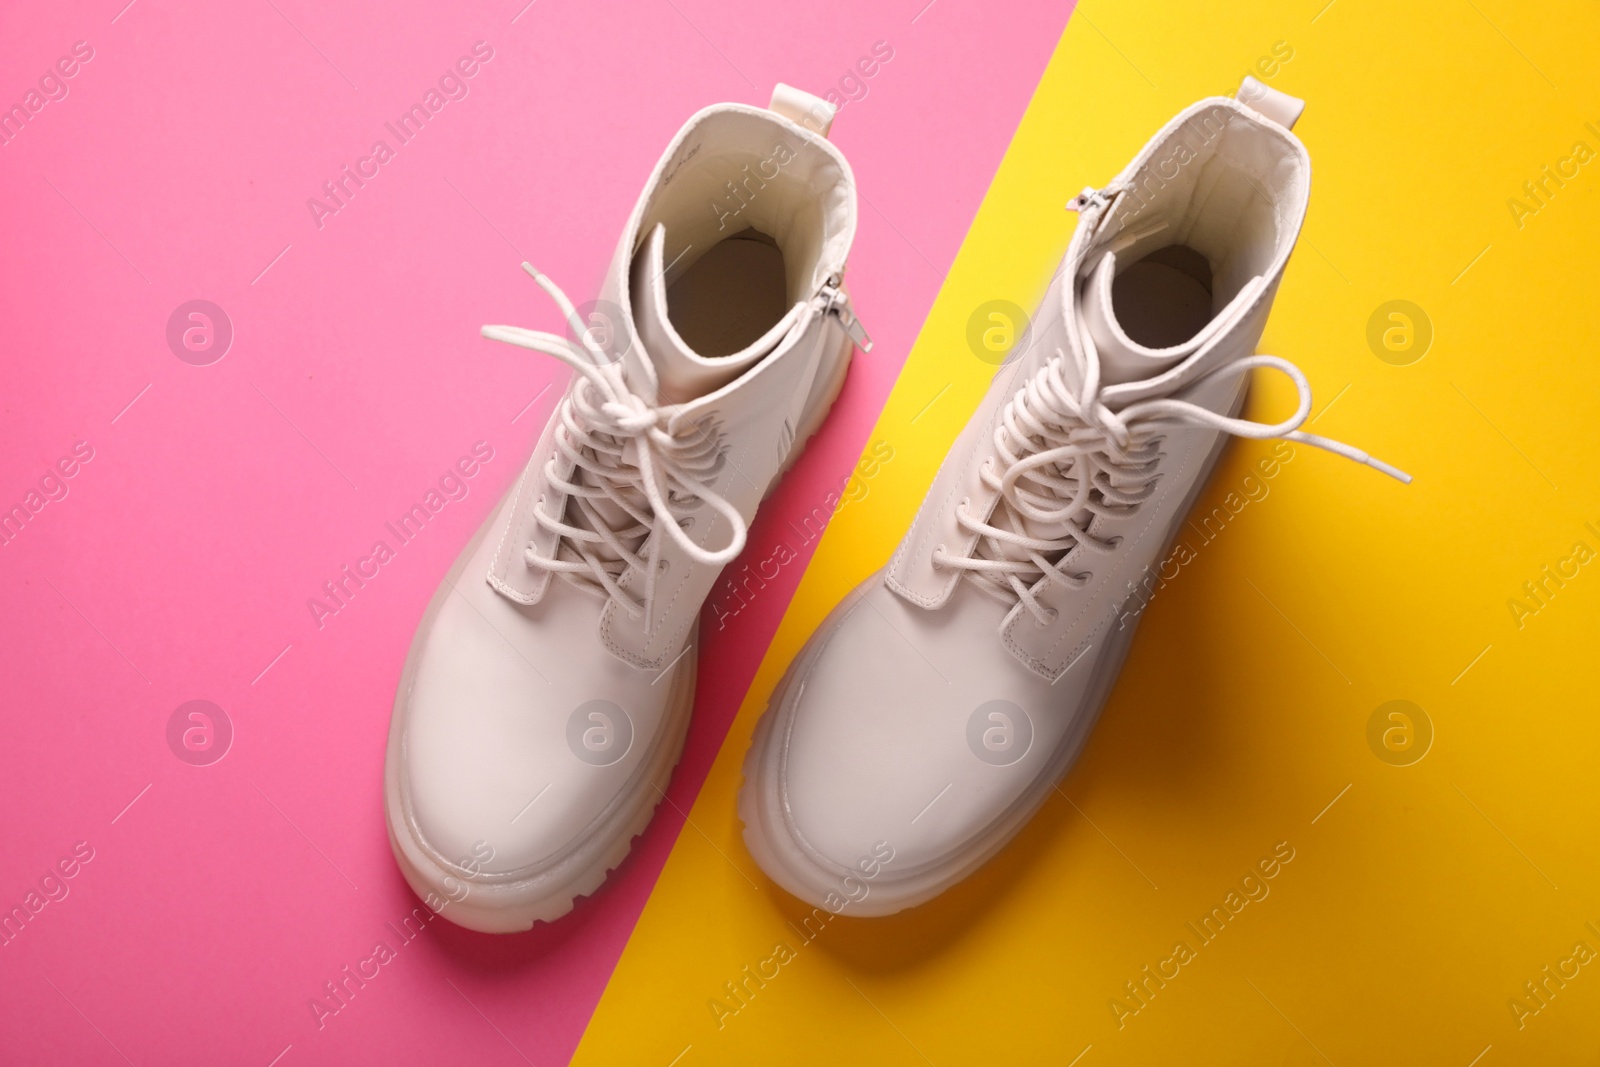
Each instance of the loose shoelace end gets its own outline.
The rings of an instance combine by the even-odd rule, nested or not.
[[[1373,468],[1409,486],[1413,480],[1411,475],[1361,450],[1337,441],[1302,431],[1294,431],[1281,435],[1287,439],[1297,441],[1325,450]]]
[[[1378,459],[1369,457],[1370,465],[1376,469],[1396,479],[1402,483],[1408,485],[1412,483],[1413,477],[1409,474]]]

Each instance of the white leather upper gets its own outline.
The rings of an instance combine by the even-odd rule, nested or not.
[[[614,600],[596,599],[529,558],[553,554],[558,536],[535,521],[535,509],[560,520],[568,502],[550,475],[571,482],[575,465],[555,446],[559,414],[546,425],[524,473],[452,571],[414,641],[393,729],[400,732],[400,819],[435,864],[466,879],[527,878],[586,843],[616,807],[649,785],[642,771],[662,746],[680,744],[692,695],[694,628],[719,568],[695,562],[661,531],[658,572],[648,614],[635,619]],[[795,445],[796,430],[810,413],[824,363],[835,368],[847,335],[821,288],[842,274],[855,227],[854,184],[842,155],[818,135],[771,111],[721,104],[694,115],[665,151],[627,223],[599,297],[622,311],[623,374],[629,388],[658,411],[657,427],[721,452],[720,464],[705,483],[747,523]],[[718,240],[748,225],[774,237],[785,258],[792,307],[779,323],[745,352],[710,361],[683,345],[666,313],[666,286]],[[702,502],[688,504],[680,526],[694,543],[712,549],[730,544],[730,520]],[[744,182],[745,199],[726,200],[728,181]],[[630,570],[618,583],[636,593],[644,583]],[[459,869],[477,857],[477,872]]]
[[[757,396],[741,378],[739,397],[730,411],[726,386],[674,409],[677,420],[715,423],[719,417],[763,410],[778,395],[802,404],[819,352],[835,339],[824,336],[839,327],[822,314],[816,295],[826,280],[842,274],[856,227],[854,179],[843,156],[827,141],[770,111],[727,103],[704,109],[691,118],[666,150],[630,219],[602,288],[600,299],[623,309],[634,305],[629,284],[634,253],[659,224],[668,268],[661,280],[665,286],[717,241],[749,225],[773,236],[784,252],[796,313],[782,342],[767,355]],[[554,517],[565,507],[565,498],[549,489],[543,466],[553,457],[562,478],[571,474],[547,435],[536,449],[501,551],[495,557],[489,580],[508,598],[536,604],[548,588],[550,572],[527,566],[520,549],[531,542],[542,555],[554,551],[556,535],[535,523],[531,511],[538,506]],[[660,395],[654,356],[627,315],[629,338],[622,361],[641,392]],[[679,596],[664,627],[681,638],[715,578],[709,575],[697,596]],[[753,435],[729,437],[730,443],[769,456],[775,449],[758,438],[782,427],[783,419],[745,419]],[[611,647],[620,655],[644,655],[643,663],[661,661],[661,641],[648,653],[643,635],[619,636]],[[735,473],[754,463],[740,483],[747,489],[765,463],[736,455],[729,457]],[[750,194],[748,202],[729,198],[729,182]],[[709,525],[697,538],[703,544],[718,544]],[[761,481],[752,508],[766,488]]]
[[[1031,590],[1051,621],[986,595],[959,570],[935,564],[936,557],[970,555],[981,539],[956,519],[959,508],[987,521],[995,514],[1000,495],[981,475],[996,459],[995,435],[1003,413],[1025,383],[1054,359],[1075,388],[1083,383],[1087,359],[1079,328],[1093,340],[1103,377],[1099,400],[1113,412],[1150,397],[1174,397],[1226,415],[1236,408],[1246,384],[1242,377],[1208,373],[1253,351],[1306,210],[1310,159],[1285,128],[1231,98],[1204,100],[1177,116],[1107,188],[1086,199],[1077,233],[1034,321],[1032,345],[999,368],[989,391],[954,445],[889,566],[813,637],[775,713],[777,756],[752,762],[770,779],[746,785],[774,798],[794,850],[816,871],[847,870],[882,840],[895,849],[894,878],[937,869],[954,871],[1002,826],[1008,834],[1041,801],[1086,729],[1101,661],[1128,638],[1119,609],[1155,564],[1219,442],[1219,430],[1183,424],[1161,429],[1159,477],[1151,494],[1132,514],[1094,516],[1088,532],[1116,546],[1105,555],[1077,544],[1058,563],[1060,572],[1090,575],[1081,589],[1040,579]],[[1121,267],[1172,243],[1203,252],[1215,273],[1210,324],[1186,342],[1159,351],[1143,348],[1114,320],[1110,285]],[[1032,739],[1013,763],[997,759],[978,743],[992,720],[996,738],[1025,727]],[[799,876],[784,883],[804,894]]]
[[[1252,351],[1263,329],[1277,283],[1303,221],[1309,188],[1309,158],[1296,138],[1229,98],[1215,98],[1195,104],[1171,121],[1108,188],[1109,203],[1085,212],[1034,324],[1035,340],[1024,357],[1003,367],[939,473],[889,570],[888,585],[907,600],[931,610],[945,605],[960,573],[933,567],[933,553],[940,544],[955,553],[970,552],[978,539],[957,525],[953,506],[964,499],[977,515],[991,515],[999,497],[978,475],[991,456],[995,423],[1025,377],[1060,351],[1072,380],[1086,357],[1073,322],[1080,313],[1098,340],[1105,340],[1111,384],[1102,395],[1112,409],[1153,396],[1178,394],[1217,365]],[[1114,271],[1106,253],[1131,262],[1151,249],[1182,240],[1208,253],[1208,244],[1229,248],[1218,272],[1217,290],[1229,294],[1209,325],[1189,344],[1158,352],[1140,348],[1111,323],[1108,276],[1084,269],[1095,266]],[[1125,595],[1123,570],[1141,568],[1133,551],[1087,595],[1050,588],[1042,596],[1062,614],[1056,624],[1039,632],[1030,619],[1022,629],[1015,611],[1006,619],[1002,639],[1021,663],[1051,678],[1080,653],[1093,618]],[[1135,541],[1158,509],[1146,507],[1134,518],[1135,529],[1094,528]],[[1200,401],[1216,410],[1233,396],[1226,383],[1211,382]],[[1247,180],[1221,180],[1236,167]],[[1163,478],[1168,493],[1177,479]]]
[[[481,840],[494,849],[483,869],[490,874],[526,870],[552,860],[631,783],[652,746],[661,743],[662,708],[673,678],[626,664],[596,647],[600,602],[567,588],[534,605],[522,605],[498,594],[481,579],[495,548],[493,536],[472,549],[460,578],[423,624],[426,630],[414,650],[413,687],[403,695],[403,775],[413,818],[424,841],[447,863],[460,864]],[[597,699],[615,704],[627,717],[631,740],[618,761],[602,766],[579,762],[568,743],[569,718],[580,706]],[[504,524],[509,498],[502,503],[491,530]]]
[[[896,850],[896,872],[912,871],[947,854],[952,843],[971,839],[1035,777],[1068,720],[1051,712],[1060,693],[1034,674],[1018,670],[994,635],[1006,610],[963,583],[944,611],[922,612],[874,580],[849,612],[813,639],[822,643],[815,670],[796,676],[798,714],[788,722],[781,788],[800,836],[822,857],[846,869],[868,854],[876,841],[887,841]],[[1009,767],[986,766],[977,760],[967,744],[967,722],[979,706],[998,699],[1015,703],[1031,718],[1035,737],[1021,761]]]

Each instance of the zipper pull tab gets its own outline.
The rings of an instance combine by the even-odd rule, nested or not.
[[[1080,193],[1066,204],[1066,209],[1081,214],[1096,208],[1102,208],[1110,203],[1111,198],[1107,191],[1086,186]]]
[[[855,345],[865,352],[870,352],[873,346],[872,340],[850,308],[848,296],[840,288],[842,280],[837,274],[824,281],[819,294],[824,300],[824,313],[835,315]]]

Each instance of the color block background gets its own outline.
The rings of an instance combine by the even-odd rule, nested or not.
[[[1596,852],[1596,654],[1600,580],[1590,575],[1600,544],[1594,248],[1600,235],[1600,80],[1586,48],[1598,20],[1580,4],[1539,11],[1480,0],[1399,6],[1365,2],[1152,6],[1084,0],[1072,19],[872,436],[896,451],[866,500],[836,517],[811,564],[666,866],[579,1049],[579,1063],[1158,1064],[1580,1064],[1600,1060],[1600,859]],[[846,590],[885,561],[991,372],[965,340],[973,311],[994,298],[1033,307],[1071,234],[1065,200],[1112,177],[1170,115],[1199,97],[1232,91],[1249,70],[1310,103],[1297,129],[1313,155],[1312,212],[1261,348],[1299,362],[1318,391],[1314,429],[1370,450],[1417,476],[1410,488],[1304,446],[1268,480],[1245,481],[1270,445],[1237,443],[1195,513],[1248,500],[1219,530],[1186,531],[1193,556],[1152,602],[1122,677],[1081,762],[1026,831],[979,875],[933,903],[889,919],[815,919],[763,877],[742,847],[734,804],[745,746],[769,693],[807,635]],[[1396,352],[1368,347],[1368,321],[1393,300],[1416,304],[1433,341]],[[1208,944],[1189,931],[1276,850],[1292,857]],[[1389,700],[1411,701],[1410,730],[1431,723],[1432,745],[1412,764],[1386,717],[1369,745],[1369,720]],[[1172,956],[1184,940],[1195,957],[1136,1000],[1125,987]],[[1249,413],[1270,420],[1291,409],[1288,390],[1264,378]],[[1563,570],[1535,603],[1523,583],[1545,581],[1544,566]],[[1525,188],[1557,171],[1536,202]]]
[[[0,908],[41,907],[0,950],[0,1063],[562,1063],[570,1056],[801,572],[794,564],[706,645],[696,723],[667,804],[607,889],[557,926],[498,940],[435,923],[407,942],[396,929],[418,904],[393,868],[379,793],[389,710],[409,636],[441,575],[524,462],[567,369],[477,336],[486,321],[560,329],[554,308],[516,266],[529,258],[580,301],[591,295],[644,179],[682,120],[708,102],[765,102],[776,80],[848,98],[835,132],[863,187],[862,223],[849,281],[879,348],[855,367],[832,422],[763,510],[752,544],[812,510],[853,464],[1067,19],[1061,4],[1021,3],[997,20],[972,0],[779,7],[687,0],[599,3],[554,0],[420,4],[111,0],[0,9],[0,103],[41,106],[0,150],[6,237],[0,259],[0,509],[21,504],[78,441],[93,453],[0,551]],[[218,304],[233,324],[232,348],[208,367],[185,364],[168,348],[168,318],[193,298]],[[173,711],[195,698],[218,704],[233,726],[231,750],[210,767],[181,763],[166,736]],[[481,440],[494,456],[408,545],[385,531]],[[494,52],[407,144],[386,131],[480,40]],[[382,538],[396,555],[321,627],[306,603]],[[394,153],[336,214],[315,218],[306,203],[382,139]],[[395,955],[330,1018],[310,1006],[346,968],[367,969],[380,940]],[[49,103],[38,82],[80,40],[93,52]],[[81,840],[94,857],[51,891],[40,882]],[[856,66],[881,40],[894,57],[863,79]]]
[[[1143,9],[1123,3],[981,5],[969,0],[769,9],[701,2],[322,6],[282,0],[219,6],[118,0],[0,12],[0,103],[18,102],[80,40],[94,55],[0,152],[9,238],[0,249],[0,508],[22,503],[78,441],[94,452],[1,550],[0,908],[58,893],[0,951],[0,1060],[88,1063],[546,1062],[629,1063],[1588,1063],[1600,1058],[1600,980],[1572,962],[1577,941],[1600,951],[1595,641],[1599,597],[1573,546],[1600,551],[1592,294],[1600,216],[1590,158],[1600,144],[1600,83],[1585,45],[1600,22],[1589,8],[1443,0],[1397,12],[1372,0]],[[795,931],[806,910],[766,882],[742,848],[733,803],[746,740],[773,684],[825,610],[887,556],[990,372],[964,339],[973,310],[996,297],[1032,307],[1072,230],[1065,199],[1110,177],[1178,107],[1233,86],[1282,42],[1269,82],[1311,102],[1299,129],[1315,160],[1311,217],[1262,348],[1300,362],[1318,390],[1316,430],[1367,448],[1418,476],[1411,488],[1303,448],[1154,601],[1103,723],[1060,795],[992,866],[944,899],[887,921],[835,920],[809,943]],[[835,87],[879,39],[896,51],[835,126],[865,197],[851,286],[878,348],[857,362],[834,418],[756,522],[746,560],[763,559],[877,441],[895,450],[867,493],[705,645],[695,728],[667,804],[608,888],[555,927],[495,940],[434,923],[407,942],[394,929],[415,904],[389,859],[378,792],[389,701],[412,625],[459,546],[515,475],[563,374],[475,337],[486,320],[550,326],[555,316],[514,265],[528,257],[580,298],[597,277],[640,182],[683,117],[710,99],[764,101],[772,81]],[[495,455],[414,541],[319,629],[306,605],[479,440]],[[341,211],[318,226],[305,206],[480,39],[495,55]],[[1142,1003],[1125,991],[1281,841],[1295,851],[1260,899]],[[174,308],[197,297],[222,306],[236,333],[226,356],[202,368],[179,361],[164,336]],[[221,762],[191,767],[168,746],[169,717],[192,698],[219,704],[235,734]],[[1395,299],[1418,305],[1433,335],[1421,359],[1396,367],[1368,347],[1373,313]],[[1368,736],[1373,712],[1396,698],[1420,707],[1434,739],[1409,767]],[[396,957],[320,1026],[309,1002],[383,940]],[[782,940],[796,958],[730,1017],[725,986]],[[1201,507],[1242,490],[1263,445],[1230,451]],[[94,854],[66,883],[43,879],[81,841]],[[1267,380],[1252,410],[1276,414],[1287,395]]]

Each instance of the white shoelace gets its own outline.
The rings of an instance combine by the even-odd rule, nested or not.
[[[668,414],[633,391],[626,382],[621,361],[612,362],[590,335],[571,301],[548,277],[525,262],[521,267],[553,298],[579,341],[546,332],[510,326],[484,326],[482,336],[553,356],[577,370],[583,377],[558,406],[555,448],[575,465],[571,481],[558,477],[554,455],[544,470],[551,487],[578,509],[571,523],[566,513],[552,517],[535,508],[536,523],[557,535],[554,551],[545,557],[530,543],[524,552],[529,566],[556,574],[590,595],[619,604],[634,620],[643,615],[649,631],[663,538],[651,535],[663,529],[693,562],[720,568],[743,551],[747,530],[739,510],[707,485],[721,467],[723,457],[718,443],[700,426],[687,422],[677,436],[665,430]],[[732,531],[729,544],[709,551],[684,532],[702,503],[727,519]],[[645,576],[644,596],[637,599],[619,584],[630,571]]]
[[[1081,389],[1074,391],[1063,376],[1064,357],[1060,350],[1008,402],[994,435],[996,455],[980,470],[983,482],[1000,495],[992,521],[984,521],[961,503],[956,511],[959,525],[980,540],[972,556],[953,556],[941,546],[933,555],[934,566],[958,569],[981,591],[1008,604],[1022,603],[1041,627],[1055,620],[1056,610],[1040,604],[1033,591],[1041,579],[1070,588],[1082,588],[1092,577],[1092,572],[1068,573],[1059,564],[1077,544],[1099,555],[1114,552],[1119,538],[1099,538],[1088,532],[1095,516],[1129,515],[1151,496],[1160,475],[1162,428],[1193,424],[1252,439],[1279,438],[1314,446],[1374,468],[1407,484],[1411,476],[1349,445],[1298,430],[1310,413],[1312,398],[1309,382],[1297,366],[1275,355],[1253,355],[1225,363],[1196,381],[1268,367],[1284,372],[1295,384],[1300,398],[1296,413],[1281,423],[1269,424],[1225,416],[1191,402],[1161,397],[1135,402],[1115,412],[1102,404],[1099,359],[1092,339],[1080,322],[1079,332],[1086,354],[1087,369]],[[1048,530],[1050,536],[1029,536],[1029,527]]]

